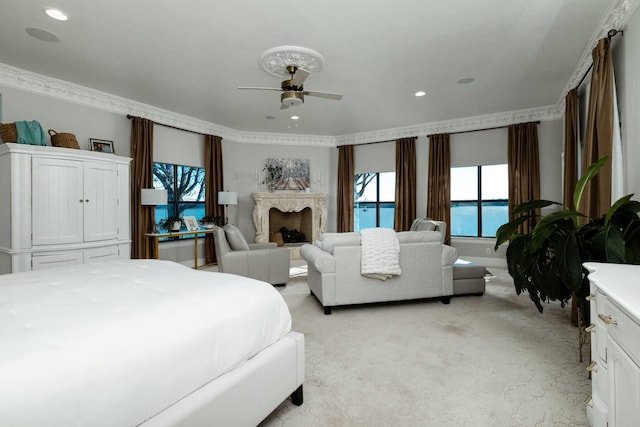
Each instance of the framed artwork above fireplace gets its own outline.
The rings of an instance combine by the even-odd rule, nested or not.
[[[308,159],[268,158],[265,165],[277,167],[280,166],[282,171],[279,177],[275,178],[272,186],[273,190],[299,190],[303,191],[307,188],[310,188],[310,163]]]

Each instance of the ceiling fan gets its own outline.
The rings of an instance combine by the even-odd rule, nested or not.
[[[282,81],[281,88],[253,87],[240,87],[237,89],[263,90],[281,91],[281,109],[285,109],[303,104],[305,95],[319,97],[334,100],[342,100],[343,94],[314,91],[309,91],[304,89],[303,84],[306,79],[311,73],[294,65],[290,65],[285,67],[290,75],[290,79]]]

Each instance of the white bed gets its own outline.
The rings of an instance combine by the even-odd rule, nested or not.
[[[228,274],[196,271],[172,262],[152,260],[130,260],[62,267],[54,269],[0,276],[0,418],[2,426],[115,426],[256,425],[290,395],[296,404],[302,404],[302,383],[304,379],[304,337],[291,331],[291,318],[284,300],[272,286],[263,282]]]

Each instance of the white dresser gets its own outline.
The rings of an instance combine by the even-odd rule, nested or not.
[[[593,427],[623,427],[640,425],[640,266],[599,263],[584,263],[585,268],[590,272],[589,276],[591,293],[589,297],[592,323],[588,328],[591,334],[591,353],[592,361],[588,368],[592,373],[592,394],[586,401],[588,419]]]
[[[55,147],[33,146],[7,143],[0,145],[0,274],[41,269],[68,264],[84,263],[107,259],[130,258],[129,172],[131,159],[111,154]]]

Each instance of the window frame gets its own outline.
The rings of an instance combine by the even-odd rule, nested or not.
[[[363,172],[354,174],[354,207],[353,205],[354,213],[354,219],[355,219],[357,209],[362,208],[375,208],[376,212],[376,223],[375,227],[380,227],[380,221],[381,205],[385,205],[392,204],[395,212],[395,193],[394,196],[394,200],[390,201],[386,201],[380,200],[380,174],[393,172],[395,181],[395,171],[380,171],[378,172]],[[365,174],[375,174],[376,190],[376,201],[364,201],[358,202],[356,198],[356,184],[357,180],[355,176]],[[354,231],[358,231],[363,228],[356,227],[355,220],[354,223]],[[391,228],[393,228],[392,224]]]
[[[167,204],[162,206],[167,206],[167,216],[180,216],[180,205],[202,205],[206,212],[206,207],[205,202],[206,198],[205,185],[205,168],[196,166],[176,164],[172,163],[154,161],[152,166],[153,174],[153,183],[154,189],[164,189],[167,187],[156,186],[157,180],[161,185],[163,182],[160,178],[156,178],[155,169],[156,164],[171,166],[173,167],[173,181],[172,183],[174,200],[167,200]],[[189,200],[178,200],[181,198],[176,196],[178,185],[178,168],[190,168],[202,170],[202,200],[193,201]],[[197,235],[191,235],[189,236],[180,236],[161,238],[160,241],[169,241],[194,239]],[[156,223],[160,222],[156,218]],[[199,238],[204,235],[198,235]],[[201,218],[197,218],[198,222]]]
[[[453,234],[453,227],[450,227],[451,233],[451,237],[472,238],[496,238],[495,234],[491,236],[483,235],[483,217],[482,215],[484,203],[492,203],[503,202],[507,204],[507,211],[508,209],[508,196],[504,199],[482,199],[482,167],[505,165],[507,164],[487,164],[485,165],[459,166],[451,168],[466,168],[475,167],[477,175],[477,199],[455,199],[450,198],[450,208],[452,211],[454,203],[475,204],[477,216],[476,229],[476,235],[463,235]]]

